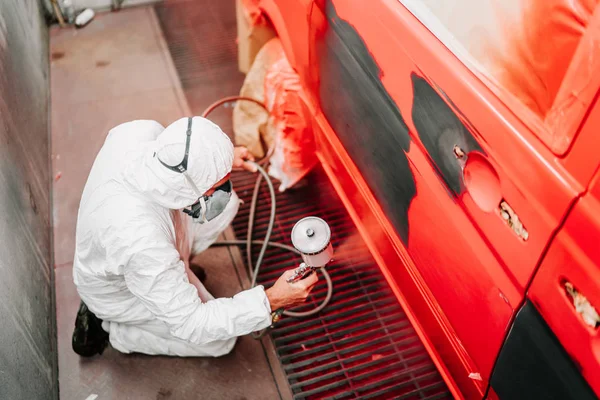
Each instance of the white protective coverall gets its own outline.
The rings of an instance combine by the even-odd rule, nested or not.
[[[233,193],[225,211],[214,219],[204,224],[196,223],[180,210],[194,203],[199,198],[183,175],[170,170],[159,163],[157,156],[168,165],[178,165],[184,157],[187,125],[187,118],[183,118],[164,128],[157,122],[144,120],[125,123],[111,130],[95,161],[84,189],[78,215],[73,273],[74,281],[81,298],[95,315],[104,321],[102,326],[109,334],[111,346],[120,351],[180,356],[219,356],[230,352],[238,336],[262,329],[271,324],[270,306],[263,287],[259,286],[242,292],[231,298],[214,299],[190,270],[188,263],[190,252],[196,253],[205,250],[231,222],[239,207],[239,198]],[[188,166],[188,174],[203,194],[231,171],[233,159],[233,145],[219,127],[204,118],[193,117]]]

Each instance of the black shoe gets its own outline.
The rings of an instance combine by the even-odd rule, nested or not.
[[[203,283],[206,281],[207,276],[205,271],[204,268],[199,265],[194,263],[189,263],[190,269],[199,280]]]
[[[109,334],[102,329],[102,320],[98,319],[87,307],[82,301],[75,322],[75,327],[72,338],[72,347],[75,352],[81,356],[86,357],[90,357],[98,354],[102,354],[104,350],[107,346],[109,341]]]

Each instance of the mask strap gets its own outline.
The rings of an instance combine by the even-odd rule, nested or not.
[[[202,198],[204,197],[202,193],[199,190],[187,172],[183,172],[183,174],[185,178],[192,188],[198,197],[198,198]]]
[[[192,123],[193,119],[189,116],[186,134],[186,145],[184,157],[182,161],[178,165],[172,166],[165,163],[158,156],[157,158],[160,163],[167,168],[173,171],[178,173],[182,173],[198,197],[198,198],[202,198],[202,194],[197,187],[191,178],[187,173],[187,166],[189,154],[190,142],[192,130]],[[157,156],[155,152],[154,156]]]
[[[204,223],[208,222],[206,218],[207,208],[206,202],[205,201],[204,196],[203,196],[199,198],[199,201],[201,205],[201,213],[200,218]]]
[[[192,128],[192,117],[188,118],[188,122],[186,134],[186,143],[185,154],[183,160],[178,164],[174,166],[171,166],[165,163],[158,157],[157,158],[162,165],[167,168],[175,172],[180,173],[184,173],[187,171],[187,167],[189,152],[191,138]],[[153,154],[156,156],[156,153]]]

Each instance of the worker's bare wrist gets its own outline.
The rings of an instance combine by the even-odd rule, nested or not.
[[[274,311],[282,307],[281,303],[273,294],[271,289],[264,290],[272,311]]]

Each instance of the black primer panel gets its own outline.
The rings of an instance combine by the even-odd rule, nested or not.
[[[413,94],[414,92],[412,115],[413,121],[419,137],[437,168],[438,172],[442,177],[447,187],[456,195],[463,191],[462,171],[454,153],[454,145],[458,146],[466,153],[476,150],[482,152],[481,148],[470,132],[444,100],[426,80],[412,73]]]
[[[408,242],[408,211],[411,201],[416,193],[416,187],[406,154],[410,146],[410,139],[407,126],[398,108],[380,81],[380,69],[371,55],[361,37],[349,23],[339,18],[332,3],[328,0],[326,4],[326,13],[330,25],[323,42],[319,44],[318,53],[321,77],[319,94],[323,111],[329,122],[357,166],[405,244]]]
[[[557,400],[584,400],[597,398],[581,375],[576,366],[555,336],[531,302],[527,301],[518,313],[512,328],[501,351],[491,379],[491,386],[499,397],[504,400],[528,400],[532,399]]]

